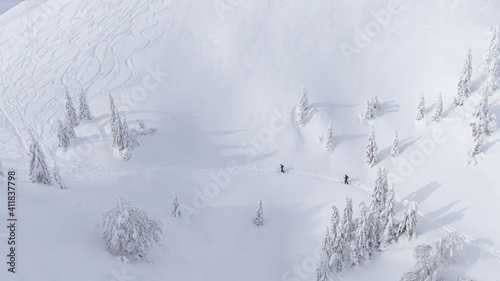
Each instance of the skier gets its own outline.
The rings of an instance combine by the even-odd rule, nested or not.
[[[284,165],[282,164],[280,164],[281,168],[281,173],[285,173],[284,169]]]
[[[348,184],[347,185],[349,184],[348,180],[349,178],[347,174],[345,174],[344,179],[344,184]]]

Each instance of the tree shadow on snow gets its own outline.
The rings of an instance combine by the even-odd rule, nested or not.
[[[419,229],[424,229],[424,231],[420,231],[419,234],[424,234],[432,231],[439,228],[444,227],[454,222],[461,220],[465,216],[464,213],[468,208],[466,207],[456,211],[450,212],[436,219],[432,219],[427,217],[424,217],[424,222],[421,228]]]
[[[421,137],[415,138],[411,138],[411,137],[399,142],[400,143],[400,154],[402,153],[411,146],[415,144],[417,141],[421,139]]]
[[[400,105],[396,103],[395,99],[390,101],[384,102],[381,105],[381,110],[377,117],[379,117],[383,116],[389,113],[394,113],[399,111]]]
[[[500,142],[500,139],[496,139],[496,140],[489,142],[485,143],[483,146],[483,152],[486,152],[497,143]]]
[[[441,186],[441,184],[437,182],[431,182],[418,190],[407,195],[402,201],[407,200],[411,200],[414,196],[414,200],[418,203],[421,203],[427,199],[431,194]]]

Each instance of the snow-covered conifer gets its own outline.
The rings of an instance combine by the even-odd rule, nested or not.
[[[298,107],[297,117],[297,121],[300,126],[304,126],[306,119],[308,115],[309,109],[308,97],[305,88],[303,88],[301,98]]]
[[[454,232],[447,236],[436,241],[433,246],[424,244],[416,247],[414,251],[414,256],[417,261],[415,270],[407,273],[400,279],[404,281],[418,281],[422,280],[427,281],[440,281],[444,280],[441,272],[449,269],[450,266],[456,264],[457,258],[463,256],[464,252],[464,237],[458,233]]]
[[[386,203],[380,219],[381,221],[383,232],[381,238],[381,247],[383,248],[391,244],[395,241],[397,241],[398,234],[397,231],[397,224],[395,221],[395,211],[394,207],[395,201],[394,186],[389,191],[386,199]]]
[[[120,139],[122,143],[119,143],[119,150],[121,153],[122,158],[125,160],[129,160],[131,156],[133,146],[133,142],[130,136],[127,121],[125,115],[123,114],[121,119],[120,122],[121,123],[120,128],[119,134],[121,135]]]
[[[177,194],[177,192],[174,192],[173,207],[173,208],[171,212],[173,216],[179,218],[181,216],[181,212],[179,206]]]
[[[369,138],[367,146],[366,155],[367,155],[366,162],[370,167],[373,167],[377,162],[377,153],[378,151],[375,138],[375,133],[373,127],[372,127]]]
[[[417,121],[423,119],[425,114],[425,102],[423,94],[421,94],[418,108],[416,118]]]
[[[332,237],[335,236],[336,236],[337,230],[338,229],[341,222],[339,212],[336,206],[332,206],[332,210],[331,225],[330,227],[332,231]]]
[[[454,99],[454,104],[457,106],[461,106],[465,103],[464,102],[469,96],[471,92],[472,65],[471,61],[472,61],[471,49],[469,47],[467,58],[465,62],[464,61],[464,66],[462,74],[459,81],[458,87],[457,94]]]
[[[365,121],[372,120],[374,117],[374,106],[371,100],[367,100],[366,105],[365,111],[363,117],[363,118]]]
[[[50,172],[43,153],[37,140],[33,136],[32,138],[29,150],[30,167],[29,168],[29,177],[32,183],[40,183],[48,185],[51,185],[52,183],[51,173]]]
[[[56,185],[61,189],[67,189],[67,188],[63,180],[60,175],[59,169],[56,163],[54,163],[53,172],[53,178]]]
[[[375,219],[379,219],[381,214],[384,209],[387,194],[388,190],[387,176],[387,172],[385,169],[379,168],[377,172],[377,177],[374,188],[372,192],[372,197],[370,207],[370,209],[373,213]]]
[[[348,243],[353,240],[355,228],[355,226],[353,222],[353,206],[352,199],[346,197],[346,205],[343,212],[342,222],[342,226],[344,234],[344,239],[345,243]]]
[[[262,200],[259,198],[258,204],[256,210],[256,216],[254,222],[257,226],[259,226],[263,225],[263,213],[262,204]]]
[[[360,255],[358,252],[356,241],[353,240],[350,244],[350,251],[349,266],[352,267],[359,265],[360,261]]]
[[[475,108],[473,115],[474,121],[471,123],[473,140],[474,145],[470,155],[469,156],[469,164],[474,163],[474,159],[481,151],[482,146],[484,141],[487,137],[492,135],[495,129],[496,125],[496,114],[490,114],[488,102],[488,94],[483,92],[482,98],[479,104]]]
[[[77,126],[78,124],[78,120],[75,108],[74,108],[72,100],[67,91],[65,93],[66,99],[65,103],[66,113],[66,122],[73,128]]]
[[[89,106],[87,100],[86,96],[86,92],[82,89],[80,92],[79,101],[79,110],[78,119],[79,121],[86,120],[90,120],[93,118],[92,117]]]
[[[399,152],[400,154],[399,147],[399,139],[398,134],[396,128],[395,130],[395,134],[393,144],[391,148],[391,156],[392,158],[396,158],[399,157]]]
[[[330,232],[329,227],[326,227],[325,236],[323,242],[322,249],[324,253],[326,253],[327,260],[329,261],[333,253],[333,251],[332,246],[333,246],[331,233]]]
[[[494,26],[496,27],[491,27],[489,31],[492,33],[492,37],[490,41],[488,49],[486,51],[483,56],[483,64],[480,68],[480,71],[484,72],[487,71],[492,62],[498,58],[499,54],[500,43],[499,32],[498,27]]]
[[[480,92],[492,96],[493,92],[497,90],[498,86],[497,82],[498,70],[498,65],[497,60],[493,60],[487,70],[486,78],[482,85],[481,84]]]
[[[358,255],[360,259],[368,259],[371,253],[369,242],[369,228],[367,218],[368,214],[367,213],[367,208],[364,202],[360,202],[360,216],[357,224],[355,238],[354,243],[355,241],[355,251]]]
[[[373,109],[373,110],[380,111],[381,111],[381,104],[379,100],[378,99],[377,95],[376,95],[372,96],[372,97],[370,101],[372,105]]]
[[[119,114],[113,98],[111,95],[112,94],[109,94],[110,112],[109,122],[111,130],[111,131],[113,134],[113,139],[117,130],[117,128],[116,127],[119,120]]]
[[[418,206],[417,202],[416,202],[413,197],[411,200],[405,200],[403,204],[405,206],[404,217],[402,222],[400,223],[398,231],[398,235],[402,235],[405,234],[408,240],[409,240],[416,237],[417,218]]]
[[[343,270],[344,266],[345,248],[344,249],[345,237],[342,222],[340,218],[338,210],[336,206],[332,206],[333,211],[331,221],[331,229],[332,255],[330,259],[330,269],[339,272]]]
[[[58,120],[58,127],[57,131],[58,143],[58,147],[62,147],[64,148],[68,147],[68,146],[70,142],[70,137],[68,136],[66,128],[60,120]]]
[[[330,271],[328,263],[329,263],[329,258],[328,258],[326,253],[323,251],[319,261],[317,265],[316,272],[316,281],[329,281],[329,277]]]
[[[73,128],[70,124],[68,120],[64,120],[66,121],[64,123],[59,120],[58,121],[58,127],[57,131],[58,143],[58,147],[62,147],[67,148],[71,140],[72,137],[73,139],[76,135],[75,132]]]
[[[145,257],[147,252],[156,242],[157,245],[160,241],[162,232],[160,221],[150,219],[145,211],[132,205],[129,201],[118,196],[115,200],[115,206],[104,214],[103,219],[103,226],[104,230],[103,235],[106,245],[106,249],[111,253],[115,255],[120,256],[124,259],[135,260]]]
[[[370,251],[370,255],[374,251],[379,248],[380,242],[380,232],[379,228],[381,228],[382,227],[378,225],[380,220],[376,219],[374,214],[371,210],[367,213],[366,217],[367,229],[367,240],[369,247]]]
[[[325,139],[325,143],[324,148],[326,151],[330,151],[332,149],[333,141],[333,136],[332,123],[330,119],[326,133]]]
[[[432,119],[433,122],[439,122],[443,117],[443,108],[442,99],[442,95],[443,94],[439,93],[438,100],[436,104],[435,113]]]

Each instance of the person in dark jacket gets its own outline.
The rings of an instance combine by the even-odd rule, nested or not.
[[[281,169],[281,173],[285,173],[284,169],[284,165],[282,164],[280,164]]]
[[[347,174],[345,174],[344,179],[344,184],[349,184],[348,180],[349,178]]]

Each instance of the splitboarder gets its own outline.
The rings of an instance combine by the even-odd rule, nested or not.
[[[349,178],[347,174],[345,174],[344,179],[344,184],[348,184],[347,185],[349,184],[348,180]]]
[[[285,173],[284,169],[284,165],[282,164],[280,164],[281,169],[281,173]]]

